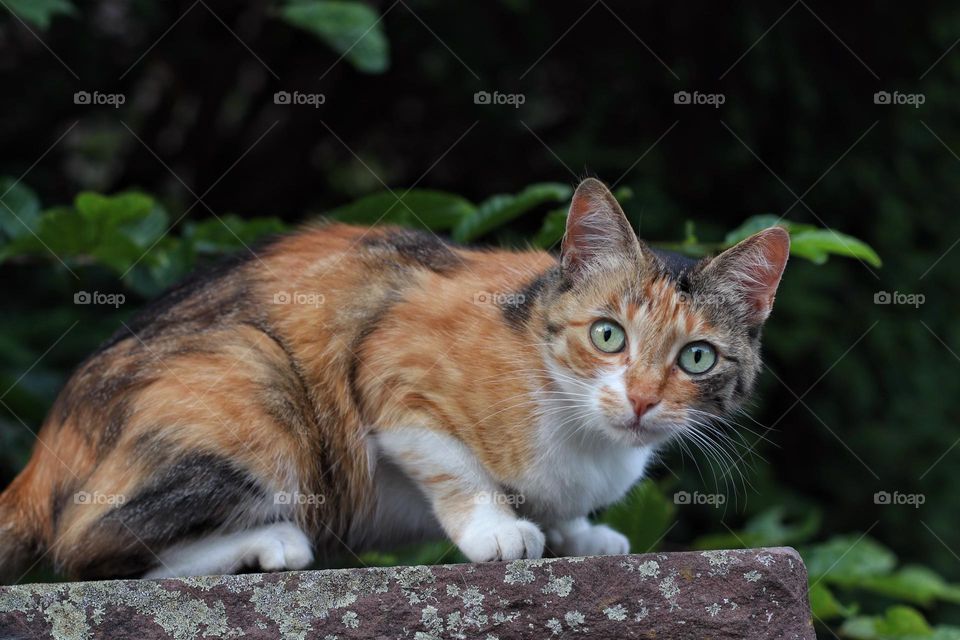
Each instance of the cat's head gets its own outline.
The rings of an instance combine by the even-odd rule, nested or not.
[[[559,285],[542,309],[547,337],[544,348],[556,389],[552,403],[569,406],[579,423],[627,445],[656,445],[716,416],[728,415],[748,397],[760,367],[760,329],[770,312],[789,251],[789,235],[780,227],[763,230],[715,257],[695,261],[653,250],[637,238],[611,192],[599,180],[582,181],[573,198],[561,251]]]

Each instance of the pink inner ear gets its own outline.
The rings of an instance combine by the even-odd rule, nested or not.
[[[592,262],[604,255],[617,254],[629,250],[632,243],[636,243],[636,239],[617,202],[605,185],[595,179],[586,179],[579,185],[572,198],[566,226],[566,230],[561,247],[561,257],[563,266],[572,272],[580,271]]]
[[[735,264],[731,266],[733,273],[747,292],[749,302],[761,321],[770,313],[778,286],[789,255],[789,233],[778,227],[772,227],[746,240],[733,250],[739,249]]]
[[[577,264],[585,261],[589,254],[590,245],[586,234],[599,235],[600,229],[589,227],[596,226],[599,220],[593,219],[594,225],[587,225],[587,217],[591,215],[598,217],[596,211],[600,205],[597,201],[597,196],[593,193],[579,188],[573,195],[567,221],[567,228],[562,245],[562,251],[572,263]]]

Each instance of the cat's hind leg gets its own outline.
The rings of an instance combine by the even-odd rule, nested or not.
[[[279,522],[233,533],[213,534],[194,540],[180,543],[164,550],[158,555],[159,565],[145,574],[144,578],[162,578],[236,573],[245,568],[258,568],[264,571],[297,570],[307,567],[314,560],[309,539],[296,525],[290,522]]]

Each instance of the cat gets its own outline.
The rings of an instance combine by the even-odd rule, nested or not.
[[[388,227],[360,228],[331,222],[309,226],[177,286],[139,313],[79,366],[57,399],[42,428],[31,460],[0,497],[0,571],[5,580],[16,580],[42,557],[70,578],[161,577],[302,569],[318,555],[380,548],[444,535],[471,561],[628,553],[630,543],[622,534],[587,517],[622,498],[643,475],[656,451],[708,416],[730,414],[749,396],[760,367],[760,336],[789,254],[789,235],[777,226],[761,231],[715,257],[697,261],[651,248],[637,238],[612,193],[598,180],[586,179],[573,195],[559,258],[542,251],[473,250],[452,245],[429,233]]]

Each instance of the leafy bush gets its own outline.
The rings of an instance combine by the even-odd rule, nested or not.
[[[11,178],[0,179],[0,261],[32,260],[56,271],[106,271],[134,295],[149,299],[207,259],[248,248],[259,239],[288,229],[276,218],[243,219],[230,215],[178,225],[152,196],[135,190],[107,196],[87,191],[76,195],[72,204],[43,207],[34,191]],[[960,638],[960,630],[949,627],[932,629],[917,610],[903,605],[892,606],[879,616],[862,615],[857,604],[843,604],[833,593],[880,595],[892,601],[927,607],[939,601],[960,602],[960,586],[950,585],[927,567],[908,566],[897,569],[893,553],[867,536],[839,536],[822,543],[800,547],[811,578],[810,598],[814,614],[821,623],[842,620],[838,631],[846,637],[866,639]],[[373,194],[327,212],[326,218],[356,224],[394,224],[449,234],[455,241],[468,242],[484,239],[504,244],[553,249],[562,237],[571,187],[562,183],[533,184],[516,194],[496,194],[476,204],[458,195],[435,190],[415,189]],[[868,244],[838,231],[789,222],[767,214],[752,217],[717,242],[700,242],[689,222],[684,240],[659,244],[697,256],[721,250],[764,228],[779,224],[791,234],[793,255],[821,264],[831,255],[859,258],[879,267],[880,259]],[[626,534],[637,552],[657,550],[676,521],[676,506],[654,480],[645,480],[621,503],[607,510],[600,519]],[[703,536],[694,542],[694,549],[737,548],[805,544],[817,533],[820,519],[817,510],[808,511],[798,522],[787,522],[783,507],[774,507],[749,520],[743,530]],[[439,541],[394,553],[367,553],[359,560],[366,565],[420,564],[464,560],[452,546]],[[509,225],[520,217],[540,217],[540,225],[529,240],[513,232]],[[630,190],[616,192],[621,201],[631,198]]]
[[[948,596],[917,602],[903,593],[926,593],[933,579],[909,568],[918,563],[960,580],[956,460],[957,316],[960,219],[956,156],[960,141],[953,97],[960,70],[955,43],[960,17],[953,3],[931,0],[918,11],[818,2],[724,6],[645,2],[582,6],[554,2],[549,12],[526,0],[485,3],[387,3],[311,0],[229,3],[7,0],[0,14],[0,47],[11,92],[0,125],[0,173],[24,173],[47,204],[68,203],[58,215],[10,179],[0,192],[25,225],[0,206],[3,264],[5,312],[0,320],[0,473],[7,482],[25,462],[37,426],[68,372],[135,307],[192,268],[286,225],[264,212],[290,223],[307,211],[328,211],[388,184],[427,184],[459,195],[417,189],[404,201],[439,230],[488,243],[550,247],[563,233],[563,198],[547,200],[498,228],[487,219],[461,222],[494,192],[516,192],[516,174],[526,182],[551,182],[568,167],[618,179],[630,219],[650,238],[681,238],[663,245],[697,255],[724,247],[748,211],[788,214],[798,260],[790,266],[763,340],[771,373],[761,378],[757,405],[736,429],[752,444],[751,418],[776,429],[755,451],[768,459],[745,477],[757,489],[732,511],[672,504],[668,494],[703,486],[691,472],[643,488],[643,501],[605,514],[627,530],[636,511],[635,549],[641,550],[662,534],[664,549],[774,543],[805,545],[864,530],[910,563],[868,579],[928,587],[884,592],[831,578],[815,582],[811,595],[826,637],[938,637],[909,605],[936,622],[960,624],[960,611]],[[131,204],[148,196],[169,229],[139,263],[130,258],[158,237],[149,222],[112,217],[97,199],[77,200],[77,192],[113,193],[137,185]],[[679,87],[715,89],[728,98],[721,109],[675,106],[670,98]],[[75,89],[120,90],[128,99],[121,110],[70,104]],[[322,90],[329,99],[321,109],[278,107],[275,91]],[[871,502],[873,491],[893,488],[925,494],[923,510]],[[72,304],[77,289],[126,293],[128,300],[114,309]],[[473,104],[474,91],[521,91],[527,102],[519,109]],[[876,90],[922,91],[923,109],[872,104]],[[923,307],[871,304],[878,291],[925,292]],[[885,267],[853,238],[801,224],[823,219],[881,249]],[[389,556],[393,561],[430,562],[449,551],[444,545]],[[61,263],[31,236],[28,226],[48,242],[75,251]],[[430,197],[449,204],[441,224],[426,219]],[[69,226],[80,211],[99,222],[72,237]],[[199,207],[188,184],[217,186]],[[681,448],[665,455],[664,467],[692,458]],[[492,217],[513,215],[503,200],[487,204]],[[388,210],[396,201],[390,193],[373,196]],[[157,159],[187,179],[172,181]],[[375,218],[383,212],[375,200],[364,205]],[[422,226],[408,211],[402,224]],[[835,253],[852,257],[818,265]]]

